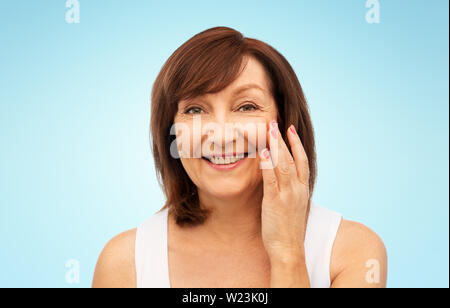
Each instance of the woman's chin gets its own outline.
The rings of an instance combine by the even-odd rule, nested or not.
[[[222,183],[217,183],[217,186],[212,183],[208,183],[208,187],[207,190],[208,194],[217,198],[225,199],[238,197],[240,196],[247,191],[246,186],[242,185],[243,186],[233,185],[224,185],[222,181]]]

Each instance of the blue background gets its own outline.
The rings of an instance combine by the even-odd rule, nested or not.
[[[343,214],[345,218],[362,222],[377,232],[383,239],[388,251],[389,267],[388,287],[449,287],[449,273],[449,61],[449,2],[445,0],[380,1],[380,24],[368,24],[365,19],[367,9],[364,0],[341,1],[131,1],[81,0],[80,24],[67,24],[65,0],[39,1],[1,1],[0,5],[0,204],[0,287],[89,287],[97,258],[105,243],[116,234],[136,226],[163,206],[164,198],[156,180],[149,144],[149,100],[152,84],[164,62],[176,48],[196,33],[215,26],[228,26],[271,44],[284,55],[295,69],[307,97],[316,134],[319,173],[313,200],[318,204]],[[80,262],[80,284],[67,284],[65,262],[73,258]]]

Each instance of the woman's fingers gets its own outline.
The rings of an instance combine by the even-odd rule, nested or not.
[[[301,183],[309,188],[309,167],[308,158],[305,151],[299,136],[294,126],[291,125],[288,130],[287,135],[291,146],[292,152],[295,162],[297,173],[298,178]]]
[[[291,125],[288,130],[287,134],[292,152],[292,156],[282,137],[275,120],[270,122],[268,136],[270,148],[270,156],[273,168],[270,173],[266,171],[266,180],[268,179],[272,184],[275,183],[278,185],[278,190],[281,190],[289,185],[294,181],[297,181],[309,188],[309,165],[307,156],[302,144],[299,136],[296,131],[295,127]]]
[[[263,188],[264,196],[269,199],[271,199],[275,197],[279,192],[279,190],[277,178],[273,167],[271,168],[262,168],[263,182]],[[261,152],[260,157],[261,155],[261,161],[269,166],[272,165],[272,161],[268,150],[267,148],[262,151]]]
[[[270,137],[271,154],[273,163],[280,188],[282,191],[282,187],[286,187],[290,185],[293,181],[297,179],[297,171],[294,159],[291,154],[285,143],[279,130],[276,121],[272,121],[270,124],[270,129],[269,133]]]

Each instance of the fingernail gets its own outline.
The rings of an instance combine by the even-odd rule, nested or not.
[[[276,120],[272,120],[271,122],[271,126],[273,129],[277,129],[277,124]]]
[[[262,154],[265,159],[269,159],[270,155],[268,150],[267,148],[263,150],[262,153]]]
[[[278,139],[277,138],[278,134],[277,136],[277,131],[275,130],[271,130],[271,134],[274,139]]]
[[[290,128],[290,129],[293,134],[297,134],[296,131],[295,127],[293,126],[295,125],[291,125]]]

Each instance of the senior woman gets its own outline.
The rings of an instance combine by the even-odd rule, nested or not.
[[[233,28],[215,27],[195,35],[173,53],[162,68],[153,86],[152,94],[151,125],[153,152],[158,178],[167,200],[162,209],[143,222],[138,228],[121,233],[109,241],[99,257],[93,280],[93,287],[379,287],[385,287],[387,274],[387,256],[382,240],[371,230],[362,224],[343,219],[341,215],[311,202],[316,176],[316,158],[313,128],[304,94],[293,69],[284,57],[272,47],[258,40],[244,37]]]

